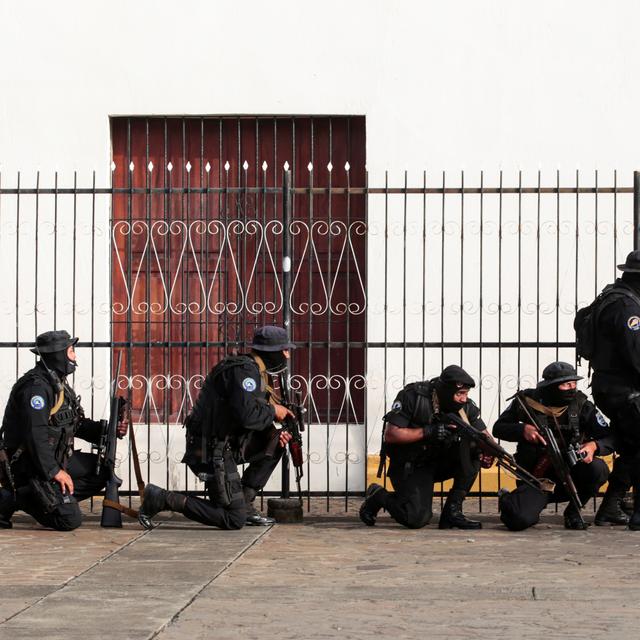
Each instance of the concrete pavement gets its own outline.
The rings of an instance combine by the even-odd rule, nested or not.
[[[98,516],[91,516],[83,527],[70,535],[42,530],[25,516],[18,516],[15,529],[0,532],[3,571],[0,585],[0,638],[86,639],[157,638],[161,640],[217,638],[368,638],[383,634],[401,638],[637,638],[637,620],[640,614],[640,534],[621,529],[592,527],[588,532],[564,531],[560,516],[550,511],[539,526],[522,533],[510,533],[501,526],[494,512],[481,514],[485,529],[473,532],[439,531],[435,523],[421,530],[405,530],[383,516],[375,528],[364,527],[354,518],[357,501],[350,502],[347,516],[342,510],[345,501],[338,501],[327,515],[324,502],[315,505],[303,524],[220,532],[174,517],[147,534],[131,523],[121,530],[101,530]]]

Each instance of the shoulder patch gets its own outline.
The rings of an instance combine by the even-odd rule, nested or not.
[[[599,425],[605,428],[609,427],[609,426],[604,417],[599,411],[596,411],[596,420]]]
[[[251,392],[256,391],[254,390],[258,387],[254,379],[250,377],[246,377],[242,382],[242,385],[245,390]]]
[[[395,411],[403,409],[402,408],[402,403],[399,401],[395,401],[392,405],[391,409]]]
[[[627,321],[627,326],[630,330],[635,331],[636,331],[640,330],[640,317],[636,315],[632,316],[630,316]]]
[[[40,410],[44,408],[45,404],[45,401],[43,397],[39,395],[35,395],[31,397],[30,402],[31,407],[36,410]]]

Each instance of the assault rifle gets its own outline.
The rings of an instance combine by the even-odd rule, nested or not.
[[[516,462],[512,454],[508,453],[503,447],[494,440],[488,437],[486,433],[478,431],[459,416],[451,413],[441,413],[436,415],[436,420],[446,425],[455,425],[455,433],[476,444],[482,452],[495,458],[499,466],[522,482],[539,491],[550,493],[554,491],[555,485],[550,479],[536,477]]]
[[[304,474],[304,465],[302,443],[302,433],[305,429],[304,416],[306,410],[302,405],[302,399],[300,391],[295,391],[295,402],[291,402],[288,383],[286,377],[286,372],[279,373],[279,382],[281,398],[281,404],[291,411],[295,417],[287,416],[282,424],[282,428],[286,431],[290,433],[292,437],[288,445],[292,463],[294,467],[299,498],[302,502],[301,480]]]
[[[127,508],[119,504],[119,491],[122,481],[115,473],[115,464],[117,445],[117,426],[124,417],[124,412],[127,402],[124,397],[115,395],[121,367],[122,352],[120,352],[114,381],[112,386],[110,400],[110,411],[109,420],[100,420],[102,429],[97,451],[97,457],[96,474],[99,474],[104,467],[107,471],[108,475],[101,518],[101,527],[122,528],[122,519],[121,512],[125,511],[129,515]]]
[[[530,424],[534,426],[547,443],[546,450],[551,465],[557,477],[568,496],[570,503],[574,508],[580,521],[586,526],[582,517],[581,512],[582,505],[576,488],[570,473],[570,466],[565,459],[562,453],[552,429],[545,423],[538,422],[531,412],[526,402],[521,391],[512,396],[519,404]]]

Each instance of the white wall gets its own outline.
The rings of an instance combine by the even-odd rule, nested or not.
[[[640,47],[637,36],[640,6],[631,0],[607,4],[593,1],[419,1],[398,3],[366,1],[308,3],[292,2],[174,2],[166,0],[56,3],[3,0],[0,6],[0,57],[3,69],[0,97],[0,166],[5,172],[61,169],[106,170],[109,151],[108,115],[263,113],[308,114],[367,114],[369,168],[375,170],[496,169],[617,168],[626,172],[639,165],[636,151],[640,140],[634,120],[640,104]]]

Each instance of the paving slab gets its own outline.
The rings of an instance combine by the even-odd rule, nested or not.
[[[481,531],[440,531],[434,523],[421,530],[403,529],[383,514],[374,528],[365,527],[355,518],[360,499],[313,500],[304,524],[226,532],[204,527],[175,515],[161,515],[162,525],[148,534],[128,519],[123,530],[101,530],[98,515],[88,513],[85,526],[70,534],[43,530],[25,516],[17,516],[14,531],[0,531],[0,549],[8,569],[0,577],[0,639],[94,640],[99,638],[161,640],[227,638],[370,638],[384,634],[402,638],[595,638],[635,638],[640,609],[640,535],[623,529],[593,527],[587,532],[566,531],[554,506],[545,511],[540,525],[521,533],[508,532],[499,522],[493,500],[483,500],[483,514],[475,515],[479,502],[469,499],[466,511],[484,523]],[[591,509],[585,510],[588,521],[594,517]]]
[[[268,528],[248,528],[235,532],[224,532],[178,519],[165,519],[164,524],[149,533],[130,521],[121,529],[101,529],[98,516],[88,517],[82,528],[70,533],[58,533],[40,528],[27,518],[16,517],[14,529],[0,533],[0,548],[9,560],[10,573],[3,572],[0,582],[0,639],[43,638],[50,640],[86,640],[108,637],[112,640],[152,637],[261,536],[268,532]]]
[[[249,550],[157,636],[159,640],[223,638],[371,638],[382,634],[402,638],[637,638],[637,620],[640,613],[640,535],[619,528],[593,528],[585,532],[565,531],[560,517],[550,512],[539,526],[522,533],[506,532],[495,515],[480,515],[485,527],[478,532],[440,531],[435,524],[421,530],[405,530],[382,517],[381,525],[369,529],[351,519],[309,521],[303,525],[276,526]]]

